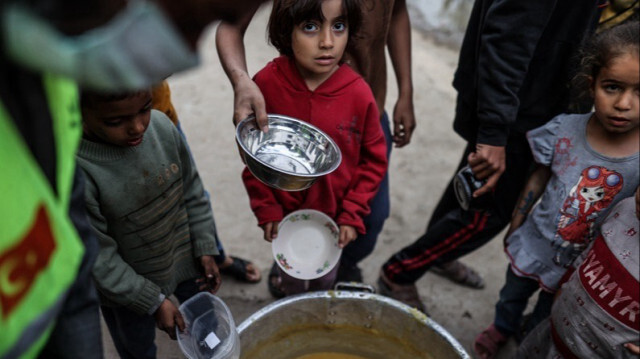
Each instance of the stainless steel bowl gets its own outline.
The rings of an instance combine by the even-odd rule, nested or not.
[[[243,157],[247,166],[253,175],[262,182],[272,187],[287,191],[296,191],[303,190],[311,186],[318,178],[334,171],[339,165],[341,161],[341,153],[338,147],[330,137],[315,126],[297,119],[277,114],[268,114],[269,132],[265,133],[258,128],[253,116],[241,121],[236,128],[236,139],[242,150]]]

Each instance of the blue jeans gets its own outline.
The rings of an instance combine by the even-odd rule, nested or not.
[[[156,325],[155,318],[151,315],[140,315],[124,307],[110,307],[102,306],[101,308],[103,317],[106,323],[117,351],[122,359],[155,359],[157,348],[155,344],[155,331]],[[181,282],[173,293],[179,301],[181,303],[188,299],[199,292],[195,279]]]
[[[383,228],[385,220],[389,217],[390,209],[389,186],[389,176],[387,171],[381,183],[378,191],[370,203],[371,213],[363,219],[366,230],[366,234],[361,234],[353,241],[346,246],[342,253],[340,265],[347,267],[354,266],[373,252],[377,239]],[[381,117],[381,124],[386,141],[387,149],[387,157],[390,158],[392,146],[392,140],[388,116],[385,110]]]
[[[517,276],[509,265],[506,275],[506,282],[500,292],[498,301],[495,308],[495,315],[494,324],[500,333],[506,336],[510,336],[516,333],[520,329],[521,321],[529,299],[540,287],[536,280],[529,278]],[[553,300],[554,294],[541,290],[539,294],[538,299],[530,319],[526,324],[525,330],[529,331],[542,321],[549,317]]]

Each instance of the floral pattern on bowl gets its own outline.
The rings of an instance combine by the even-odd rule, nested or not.
[[[288,263],[286,259],[282,253],[280,253],[276,255],[276,258],[281,267],[282,267],[288,270],[293,268]]]
[[[272,243],[272,252],[280,268],[289,275],[298,279],[309,280],[318,278],[324,275],[337,265],[342,251],[338,246],[339,234],[339,227],[329,216],[319,211],[308,209],[304,209],[290,213],[280,223],[277,237]]]

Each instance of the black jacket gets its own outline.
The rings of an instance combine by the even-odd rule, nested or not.
[[[469,142],[501,146],[505,145],[510,134],[522,134],[547,122],[556,115],[566,111],[569,101],[569,83],[578,65],[575,56],[580,45],[596,28],[602,0],[476,0],[461,49],[458,68],[454,77],[453,85],[458,92],[457,108],[453,129]]]

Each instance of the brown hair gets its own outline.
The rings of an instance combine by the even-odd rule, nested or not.
[[[581,57],[580,67],[580,71],[573,80],[575,88],[580,92],[582,97],[590,96],[590,87],[591,81],[595,80],[599,74],[602,68],[609,66],[614,59],[629,53],[639,58],[640,54],[640,22],[636,21],[629,21],[604,31],[594,36],[582,49],[580,53]]]
[[[275,0],[273,6],[268,25],[268,31],[269,41],[281,54],[289,56],[293,55],[291,36],[295,26],[296,26],[307,20],[312,20],[323,21],[322,4],[323,0]],[[349,42],[353,41],[361,25],[362,21],[361,0],[342,0],[342,7],[347,19],[347,25],[349,32]]]

